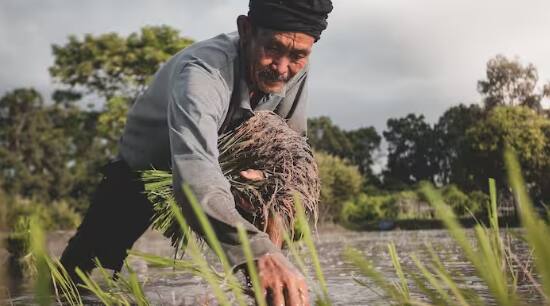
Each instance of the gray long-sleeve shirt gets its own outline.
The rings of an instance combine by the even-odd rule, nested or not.
[[[137,100],[129,112],[125,129],[119,144],[119,155],[135,170],[142,170],[151,168],[173,170],[175,198],[183,208],[189,222],[194,223],[190,216],[194,216],[182,193],[181,188],[183,181],[189,185],[213,225],[227,255],[233,265],[243,264],[245,260],[237,234],[236,223],[242,223],[247,230],[255,258],[270,252],[278,251],[266,235],[244,219],[236,210],[229,183],[223,175],[218,160],[217,138],[227,115],[231,127],[253,114],[249,98],[249,90],[245,78],[244,61],[239,50],[239,38],[237,33],[218,35],[211,39],[196,43],[182,50],[160,68],[149,87]],[[306,83],[308,71],[307,67],[289,81],[281,93],[264,95],[254,110],[270,110],[287,119],[290,127],[302,134],[306,132],[306,110],[307,90]]]

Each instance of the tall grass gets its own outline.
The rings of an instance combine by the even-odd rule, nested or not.
[[[500,232],[498,221],[495,180],[489,180],[490,200],[489,214],[490,219],[489,228],[479,223],[475,226],[473,238],[469,237],[465,229],[461,227],[450,206],[443,202],[440,194],[433,187],[425,186],[423,192],[435,210],[436,216],[442,220],[450,235],[460,248],[467,261],[475,270],[476,274],[487,288],[490,295],[498,305],[528,305],[527,301],[518,294],[518,261]],[[375,270],[371,262],[364,258],[359,251],[351,249],[345,251],[344,256],[389,297],[396,303],[416,305],[426,304],[439,305],[482,305],[489,302],[480,298],[478,293],[459,285],[460,280],[453,276],[443,264],[438,254],[428,246],[428,250],[431,258],[429,263],[424,263],[413,253],[411,257],[419,273],[405,272],[400,263],[395,246],[390,243],[389,251],[393,266],[400,282],[392,282]],[[525,230],[523,236],[534,253],[535,263],[535,274],[541,276],[543,291],[539,290],[541,300],[548,304],[550,289],[550,245],[547,241],[550,233],[548,223],[537,215],[529,198],[520,172],[520,168],[514,153],[507,151],[505,158],[510,183],[518,206],[521,222]],[[413,299],[410,294],[410,284],[414,284],[418,292],[417,297]],[[527,271],[529,280],[535,287],[539,286],[537,280]],[[360,281],[362,285],[367,285],[364,281]]]

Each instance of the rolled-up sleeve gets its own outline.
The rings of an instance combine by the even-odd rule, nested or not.
[[[176,200],[181,206],[186,218],[196,232],[202,233],[193,213],[182,191],[183,182],[188,184],[211,222],[231,264],[235,266],[246,262],[239,240],[236,227],[237,223],[242,223],[248,232],[254,256],[257,258],[265,254],[279,251],[270,240],[268,236],[243,218],[236,209],[234,199],[231,193],[229,183],[223,174],[218,161],[219,154],[217,144],[219,124],[223,121],[229,102],[228,90],[224,82],[216,72],[197,64],[189,63],[174,76],[169,97],[168,114],[168,120],[170,143],[172,158],[173,181]]]

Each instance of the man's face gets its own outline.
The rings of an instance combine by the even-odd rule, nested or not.
[[[280,32],[263,29],[257,29],[251,33],[251,39],[247,43],[248,66],[249,80],[253,88],[265,93],[276,93],[281,92],[285,84],[307,64],[312,47],[314,43],[314,38],[307,34],[296,32]]]

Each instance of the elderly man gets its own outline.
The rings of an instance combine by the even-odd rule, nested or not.
[[[179,52],[158,71],[146,92],[138,98],[129,113],[127,123],[119,145],[119,158],[103,168],[104,177],[97,190],[83,222],[63,253],[61,261],[71,275],[76,267],[89,272],[93,267],[92,258],[97,257],[105,267],[119,271],[128,251],[149,225],[152,214],[152,207],[145,197],[137,171],[151,168],[173,170],[175,197],[186,213],[190,210],[181,191],[182,182],[189,184],[215,229],[230,262],[237,267],[246,261],[237,235],[236,224],[243,223],[249,233],[253,254],[256,260],[262,284],[275,305],[308,305],[307,287],[303,277],[283,255],[266,234],[249,223],[237,212],[229,184],[221,171],[218,161],[217,139],[219,134],[235,127],[258,110],[270,110],[287,119],[291,128],[305,135],[308,61],[313,46],[327,25],[326,19],[332,8],[331,0],[251,0],[248,15],[237,17],[238,33],[224,34],[195,44]],[[252,180],[261,179],[261,174],[253,169],[240,174]],[[188,220],[196,230],[199,226]]]

